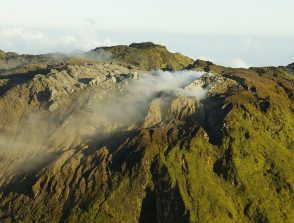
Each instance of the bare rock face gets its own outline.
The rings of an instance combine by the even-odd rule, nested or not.
[[[221,75],[217,75],[210,73],[205,73],[198,79],[194,81],[190,84],[185,87],[185,89],[190,89],[194,88],[201,87],[208,90],[208,95],[212,95],[221,94],[228,92],[229,89],[237,86],[237,82],[234,80],[226,78]]]
[[[186,86],[186,88],[191,88],[196,87],[194,88],[200,87],[204,88],[208,87],[209,84],[213,82],[214,78],[212,74],[207,73],[203,74],[199,79],[193,81],[193,82]]]
[[[143,127],[148,128],[154,126],[158,124],[165,124],[173,122],[182,121],[186,120],[194,116],[194,122],[198,118],[202,117],[202,115],[195,117],[199,110],[200,115],[201,106],[200,101],[198,97],[186,97],[181,96],[177,97],[172,97],[168,99],[157,98],[152,101],[149,108],[148,112],[145,118]]]
[[[177,120],[183,120],[187,119],[192,116],[196,114],[200,106],[200,102],[198,97],[176,97],[171,100],[170,106],[167,112],[166,117],[167,115],[166,119],[170,121]]]
[[[80,144],[85,138],[89,138],[96,134],[105,134],[100,132],[103,125],[104,132],[113,131],[121,126],[117,121],[110,122],[104,118],[107,114],[104,110],[102,102],[118,95],[126,87],[128,82],[132,80],[131,76],[125,75],[129,70],[116,64],[108,65],[99,62],[91,65],[74,65],[60,64],[55,66],[51,66],[43,72],[38,73],[27,79],[22,79],[23,82],[18,82],[13,86],[8,85],[10,83],[3,80],[4,91],[1,96],[0,103],[1,112],[0,123],[1,134],[0,137],[0,156],[2,161],[0,167],[6,168],[6,171],[2,172],[0,176],[0,184],[17,175],[17,171],[24,162],[29,162],[33,163],[37,160],[41,153],[46,157],[49,151],[54,152],[69,149]],[[24,151],[31,151],[30,157],[23,155]],[[109,74],[112,70],[116,70],[115,76],[111,77]],[[112,78],[119,78],[119,83],[113,83]],[[11,162],[12,157],[17,154],[18,157]],[[95,109],[104,114],[95,114]],[[20,141],[29,141],[23,145]],[[10,155],[5,152],[7,150],[11,151]],[[62,139],[65,133],[68,136]],[[25,161],[28,159],[32,159],[32,161]]]
[[[15,83],[21,82],[19,84],[15,84],[14,88],[10,88],[9,82],[4,79],[1,79],[2,87],[3,91],[0,106],[2,113],[2,120],[0,126],[1,129],[5,125],[14,121],[16,122],[31,111],[39,107],[45,108],[50,111],[56,111],[65,108],[70,105],[72,98],[77,96],[80,92],[84,92],[89,90],[95,86],[102,88],[109,88],[113,87],[115,83],[121,81],[122,85],[124,79],[126,80],[131,79],[131,77],[124,75],[129,73],[129,69],[115,64],[110,65],[105,63],[100,62],[90,65],[82,65],[60,64],[54,66],[50,65],[43,70],[38,71],[33,71],[31,78],[15,80]],[[13,100],[19,101],[11,106],[6,106]],[[10,109],[14,108],[15,115],[11,115]],[[27,76],[31,75],[30,72]],[[12,73],[8,75],[14,75]]]
[[[166,106],[164,101],[160,98],[155,98],[151,103],[147,114],[145,118],[144,125],[145,128],[151,127],[159,123],[163,120],[166,110]]]

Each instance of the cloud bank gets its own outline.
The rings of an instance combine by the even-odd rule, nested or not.
[[[248,68],[251,66],[248,64],[243,60],[238,57],[235,58],[233,58],[229,61],[229,65],[234,68]]]
[[[21,27],[13,27],[11,28],[4,28],[0,29],[0,49],[6,51],[10,51],[14,52],[32,54],[30,53],[38,54],[42,53],[61,52],[69,53],[76,50],[88,51],[89,50],[101,46],[109,46],[114,44],[109,38],[100,39],[97,33],[88,29],[86,30],[69,30],[65,32],[53,33],[46,31],[30,29],[26,29]]]

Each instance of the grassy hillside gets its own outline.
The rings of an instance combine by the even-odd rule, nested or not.
[[[123,45],[108,47],[97,48],[89,52],[88,55],[94,57],[105,56],[105,53],[106,52],[111,54],[106,54],[109,59],[133,65],[139,68],[149,70],[163,69],[174,70],[179,70],[183,69],[194,62],[192,59],[183,55],[179,53],[172,53],[167,50],[164,46],[154,44],[150,42],[145,43],[134,43],[128,46]]]
[[[158,123],[129,128],[123,131],[112,132],[106,138],[93,140],[92,142],[55,153],[47,160],[28,172],[18,174],[14,179],[1,186],[0,195],[0,218],[2,222],[164,222],[255,222],[260,223],[293,222],[294,213],[294,78],[288,67],[268,67],[244,69],[235,69],[218,66],[210,62],[198,60],[188,67],[192,70],[205,71],[214,73],[217,86],[206,98],[200,101],[192,96],[172,97],[169,101],[165,119],[161,110],[157,111],[155,106],[147,115],[156,115],[154,119],[159,120],[158,113],[162,116]],[[136,45],[102,48],[124,62],[148,69],[168,68],[181,69],[191,63],[190,59],[177,54],[168,53],[165,47],[147,43]],[[90,69],[90,65],[69,67],[87,78],[88,73],[94,76],[99,69],[104,71],[106,76],[113,70],[117,70],[118,66],[105,63],[102,68],[98,66]],[[61,77],[74,83],[74,75],[60,67],[59,72],[53,75],[57,84]],[[36,79],[30,86],[38,83]],[[17,100],[18,95],[12,99]],[[82,88],[77,93],[81,94]]]

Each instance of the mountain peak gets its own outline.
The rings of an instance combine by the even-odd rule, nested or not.
[[[173,53],[169,51],[166,47],[152,42],[143,42],[141,43],[133,43],[128,46],[126,45],[120,45],[108,47],[99,47],[88,52],[87,56],[100,59],[118,61],[122,63],[130,64],[137,67],[141,69],[150,70],[164,69],[167,70],[181,70],[194,63],[194,60],[190,58],[179,53]]]
[[[167,47],[157,44],[156,44],[152,42],[143,42],[139,43],[133,43],[128,46],[131,47],[139,49],[155,48],[165,48]]]
[[[245,69],[223,67],[204,60],[193,60],[183,55],[171,52],[153,43],[136,44],[97,48],[85,54],[85,58],[74,57],[62,60],[55,54],[6,56],[0,60],[0,212],[0,222],[196,222],[289,222],[293,219],[294,157],[294,85],[292,73],[293,64],[283,67],[265,67]],[[175,72],[164,72],[159,69],[170,70]]]

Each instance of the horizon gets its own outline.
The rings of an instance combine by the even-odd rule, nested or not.
[[[2,5],[3,11],[0,16],[0,49],[7,52],[15,52],[21,54],[41,54],[57,52],[64,53],[69,53],[77,50],[88,51],[97,47],[119,45],[128,45],[134,42],[145,42],[149,41],[166,46],[171,52],[178,52],[195,59],[205,59],[224,66],[238,67],[265,66],[278,66],[287,65],[294,62],[294,30],[290,28],[294,26],[294,17],[292,11],[294,7],[294,2],[290,0],[284,0],[282,4],[272,0],[249,1],[239,0],[227,0],[220,2],[215,0],[203,1],[196,1],[188,0],[181,2],[163,0],[155,1],[140,0],[140,4],[135,0],[119,1],[100,1],[88,0],[83,2],[66,0],[61,2],[56,0],[39,2],[35,0],[20,2],[12,0]]]

